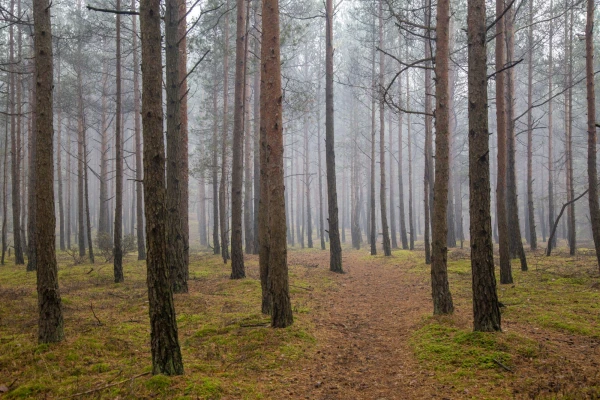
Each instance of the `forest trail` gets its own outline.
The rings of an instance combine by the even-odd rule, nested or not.
[[[344,258],[345,274],[337,277],[338,285],[336,289],[321,293],[322,298],[317,300],[322,306],[321,312],[315,313],[316,336],[319,344],[314,358],[291,373],[285,393],[288,397],[314,399],[394,399],[429,398],[442,395],[444,387],[432,379],[433,374],[423,369],[418,363],[409,345],[410,336],[430,310],[430,290],[427,282],[419,280],[419,276],[406,271],[417,263],[412,256],[383,260],[383,256],[370,259],[366,252],[361,260],[362,253],[353,252]],[[327,265],[327,257],[317,258],[321,266]],[[295,262],[298,253],[291,252],[290,262]]]

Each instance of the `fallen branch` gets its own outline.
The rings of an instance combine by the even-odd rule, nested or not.
[[[94,311],[93,307],[93,303],[90,303],[90,307],[93,315],[96,320],[97,320],[98,326],[102,326],[104,325],[97,316]]]
[[[64,399],[71,398],[85,395],[97,392],[105,389],[123,384],[132,381],[137,378],[150,374],[152,372],[146,372],[131,377],[131,378],[111,384],[107,385],[94,389],[93,389],[83,392],[78,393],[65,397],[61,398]]]
[[[584,191],[584,192],[574,199],[568,202],[563,205],[559,214],[555,221],[549,238],[547,243],[548,243],[546,251],[546,256],[550,256],[551,254],[552,244],[555,233],[560,219],[563,214],[566,207],[575,202],[581,198],[586,194],[588,193],[589,189],[588,189]]]
[[[493,359],[494,362],[504,369],[509,372],[515,372],[510,368],[508,367],[498,360],[497,359]]]

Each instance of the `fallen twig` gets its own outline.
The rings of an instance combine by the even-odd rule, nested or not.
[[[146,372],[131,377],[125,380],[114,383],[97,388],[93,389],[83,392],[78,393],[65,397],[61,398],[64,399],[71,398],[85,395],[93,393],[115,386],[131,381],[139,377],[147,375],[151,373],[152,372]]]
[[[498,360],[497,359],[493,359],[494,362],[504,369],[509,372],[515,372],[510,368],[508,367]]]
[[[94,309],[93,308],[93,304],[94,303],[90,302],[90,307],[93,315],[96,320],[97,320],[98,326],[102,326],[104,325],[100,320],[95,313]]]
[[[239,327],[245,327],[243,328],[254,327],[265,327],[269,326],[269,323],[262,323],[260,324],[240,324]]]

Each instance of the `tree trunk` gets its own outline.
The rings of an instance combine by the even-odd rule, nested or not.
[[[101,143],[100,166],[100,178],[99,199],[100,203],[99,207],[98,236],[109,235],[110,228],[109,227],[110,223],[108,214],[109,214],[108,208],[109,204],[107,183],[108,179],[108,140],[106,116],[107,104],[107,87],[108,79],[107,64],[104,62],[103,69],[102,102],[101,121]]]
[[[575,196],[574,189],[572,135],[573,135],[572,100],[573,54],[573,8],[570,9],[570,20],[567,25],[567,18],[565,15],[565,31],[568,32],[568,39],[565,33],[565,40],[568,45],[568,60],[565,64],[567,69],[566,80],[567,91],[565,102],[565,118],[566,124],[565,128],[566,136],[566,163],[567,197],[567,201],[572,201]],[[568,229],[568,236],[570,255],[575,255],[576,249],[576,225],[575,202],[572,202],[567,209]]]
[[[432,155],[432,95],[431,91],[433,84],[431,76],[431,62],[426,62],[425,79],[425,132],[424,155],[424,198],[424,235],[425,261],[426,265],[431,263],[430,222],[433,192],[432,187],[433,160]],[[429,28],[425,33],[425,58],[429,59],[432,57],[432,53],[430,37],[431,37]],[[425,0],[425,26],[431,27],[431,0]]]
[[[318,82],[316,95],[317,99],[317,108],[316,112],[317,116],[317,142],[318,174],[319,198],[319,236],[322,250],[326,249],[325,241],[324,222],[323,201],[322,166],[321,143],[321,81],[320,77],[317,77]],[[319,59],[321,59],[322,52],[321,51],[321,40],[319,40]]]
[[[506,180],[507,176],[507,148],[506,107],[505,103],[506,99],[505,95],[506,87],[506,71],[502,71],[506,62],[505,48],[505,26],[504,21],[506,17],[502,16],[496,23],[496,45],[495,54],[496,58],[495,62],[496,66],[496,107],[497,133],[497,156],[496,217],[498,228],[500,263],[500,283],[507,284],[513,282],[511,267],[508,221],[507,212],[507,193],[506,195],[507,184]],[[505,6],[505,0],[496,0],[496,15],[499,16],[504,12]]]
[[[7,197],[7,175],[9,144],[9,118],[5,118],[4,152],[3,157],[3,172],[2,195],[2,246],[1,265],[5,265],[5,257],[7,249],[7,214],[8,210]],[[6,106],[5,110],[6,114],[9,114],[10,106],[10,95],[12,88],[9,83],[8,89],[9,91],[7,98]],[[10,83],[10,74],[8,80]]]
[[[520,257],[521,271],[528,271],[527,263],[522,241],[519,218],[517,191],[516,166],[516,152],[515,121],[515,69],[514,67],[507,71],[506,106],[507,138],[507,216],[509,231],[509,246],[511,258]],[[507,61],[509,65],[514,62],[514,24],[515,12],[511,6],[504,18],[506,32],[507,54]]]
[[[386,197],[385,157],[385,103],[383,94],[384,82],[384,53],[380,51],[379,66],[379,106],[380,136],[379,140],[380,170],[380,201],[382,225],[382,237],[384,256],[391,256],[391,248],[387,216]],[[379,0],[379,47],[383,49],[383,0]]]
[[[179,59],[180,95],[180,145],[178,163],[178,168],[180,176],[180,191],[181,223],[183,235],[183,251],[184,261],[187,277],[189,266],[189,155],[188,132],[188,100],[187,95],[188,91],[187,78],[187,29],[186,19],[187,9],[186,0],[179,0],[178,3],[180,17],[178,26],[179,30],[178,35]]]
[[[267,184],[268,189],[265,198],[269,203],[261,210],[268,212],[268,225],[269,245],[268,252],[269,278],[268,285],[272,300],[271,325],[275,328],[285,328],[293,323],[292,309],[289,295],[287,257],[285,204],[284,189],[284,154],[283,137],[281,76],[279,26],[279,9],[278,0],[264,0],[262,10],[262,39],[261,60],[262,64],[261,89],[261,130],[266,140],[265,157]]]
[[[36,242],[35,226],[37,222],[36,217],[36,206],[35,189],[37,177],[35,173],[36,147],[36,120],[37,116],[33,104],[34,100],[37,96],[36,85],[31,84],[29,92],[30,94],[30,109],[33,113],[29,120],[28,139],[27,137],[28,147],[28,166],[27,177],[28,181],[27,196],[27,208],[28,212],[27,223],[28,247],[27,271],[37,271]],[[52,137],[54,132],[52,131]]]
[[[447,222],[449,171],[449,99],[450,95],[449,78],[449,29],[450,11],[449,2],[438,1],[437,6],[436,41],[435,71],[436,79],[435,93],[436,99],[436,116],[435,120],[436,140],[434,194],[433,214],[431,279],[434,314],[451,314],[454,309],[448,281],[447,268],[447,235],[448,231]]]
[[[468,68],[469,156],[470,198],[469,202],[470,216],[471,256],[474,324],[474,331],[501,331],[501,318],[497,296],[493,252],[490,200],[489,135],[488,127],[487,62],[486,46],[487,48],[485,0],[470,0],[468,7]]]
[[[587,120],[588,140],[588,156],[587,163],[589,192],[588,196],[589,202],[590,217],[594,242],[599,267],[600,265],[600,209],[598,201],[598,187],[596,143],[597,142],[596,125],[595,93],[593,61],[594,51],[593,35],[594,19],[594,4],[593,0],[587,0],[587,7],[586,32],[586,78],[587,100],[587,110],[588,116]]]
[[[67,169],[67,204],[66,227],[66,245],[67,249],[71,250],[71,230],[72,222],[71,217],[72,213],[71,206],[72,195],[71,186],[72,180],[71,157],[71,139],[70,135],[71,129],[71,119],[69,119],[67,129]]]
[[[244,146],[244,195],[244,232],[245,254],[253,254],[254,237],[253,226],[253,182],[253,167],[251,155],[252,151],[253,135],[251,134],[250,111],[250,102],[251,88],[249,82],[245,79],[246,96],[245,97],[245,121],[244,125],[245,129]],[[246,44],[245,58],[248,59],[247,45]]]
[[[113,262],[115,283],[124,281],[122,261],[123,256],[122,247],[122,218],[123,214],[122,210],[123,200],[123,149],[121,99],[121,40],[120,27],[121,21],[120,14],[117,14],[116,19],[116,101],[115,148],[115,160],[116,164],[115,173],[115,200],[114,223],[114,237]],[[116,0],[116,8],[120,11],[121,4],[121,0]]]
[[[168,217],[166,222],[167,236],[167,251],[166,255],[169,268],[173,293],[188,293],[188,266],[185,261],[185,243],[182,208],[182,172],[180,168],[180,159],[186,155],[182,154],[181,111],[180,71],[179,28],[179,0],[167,0],[165,6],[166,77],[167,147],[167,179],[166,183],[167,189],[166,201]]]
[[[139,71],[138,39],[137,24],[137,16],[132,16],[132,38],[133,66],[134,118],[135,154],[136,169],[135,173],[136,179],[136,219],[137,238],[138,260],[146,260],[146,247],[144,231],[143,187],[142,182],[143,177],[141,132],[140,109]],[[131,10],[135,10],[135,0],[132,0],[131,6]]]
[[[93,240],[91,226],[90,210],[89,197],[89,187],[88,173],[87,142],[85,130],[82,138],[83,140],[84,166],[84,189],[86,217],[87,241],[89,255],[89,259],[92,264],[95,262],[93,248]]]
[[[334,145],[334,131],[333,76],[333,7],[332,0],[326,0],[326,97],[326,157],[327,177],[329,237],[330,239],[330,270],[333,272],[342,273],[342,252],[341,248],[338,224],[338,215]]]
[[[371,255],[377,255],[377,250],[376,245],[378,236],[376,226],[376,200],[375,177],[375,159],[376,137],[376,124],[375,115],[376,97],[377,93],[376,89],[375,72],[375,49],[373,49],[372,54],[371,76],[372,80],[371,120],[371,141],[370,170],[370,199],[369,203],[370,221],[369,227],[370,233],[370,240],[369,238]],[[373,31],[375,28],[375,23],[373,23]]]
[[[246,27],[246,6],[244,0],[237,0],[236,58],[234,104],[234,118],[232,152],[232,175],[231,198],[231,279],[240,279],[245,277],[245,268],[244,264],[242,235],[243,177],[243,154],[244,132],[245,104],[246,49],[247,36]]]
[[[554,71],[553,64],[553,24],[550,24],[549,41],[549,59],[548,63],[549,67],[548,76],[548,154],[548,217],[548,227],[551,227],[555,219],[554,200],[554,185],[553,170],[554,166],[553,151],[553,75]],[[556,247],[556,239],[555,237],[550,247]],[[553,10],[553,3],[552,0],[550,2],[550,10]]]
[[[388,110],[388,123],[389,147],[388,151],[389,155],[389,172],[390,176],[389,178],[390,186],[389,195],[390,225],[390,229],[391,243],[392,249],[398,249],[398,245],[396,231],[396,215],[395,194],[394,190],[395,182],[395,176],[393,157],[393,131],[392,114],[391,110]]]
[[[53,134],[53,62],[50,7],[49,0],[34,0],[33,4],[34,22],[34,48],[36,90],[35,101],[35,137],[37,152],[34,153],[35,173],[37,180],[35,187],[37,224],[35,224],[36,250],[38,264],[37,273],[37,285],[39,316],[38,329],[38,341],[42,343],[57,342],[64,340],[63,319],[60,294],[58,284],[58,271],[55,250],[55,231],[56,223],[54,205]]]
[[[312,229],[311,200],[310,198],[311,196],[310,187],[311,179],[309,165],[310,167],[309,137],[308,130],[308,122],[305,117],[304,124],[304,169],[304,179],[306,199],[306,218],[305,220],[307,229],[307,244],[308,248],[313,248]]]
[[[403,122],[403,117],[404,113],[399,112],[398,119],[398,173],[399,195],[400,230],[400,236],[402,244],[402,249],[408,249],[408,240],[406,230],[405,208],[404,203],[404,190],[403,177],[404,173],[403,160],[403,132],[402,128]],[[398,80],[399,96],[399,103],[402,104],[402,80],[400,76]]]
[[[178,338],[176,319],[166,254],[166,209],[165,164],[162,101],[162,72],[161,59],[160,0],[140,0],[140,23],[142,50],[142,118],[144,174],[144,197],[146,224],[147,254],[147,274],[149,309],[151,332],[152,374],[176,375],[183,374],[183,366]]]
[[[62,115],[61,92],[61,70],[60,53],[58,54],[57,71],[57,98],[58,98],[56,110],[57,118],[57,134],[56,163],[58,194],[59,234],[60,251],[65,251],[65,236],[63,190],[62,158]]]
[[[218,114],[217,103],[217,87],[215,84],[212,96],[213,98],[213,123],[212,158],[212,187],[213,191],[212,195],[213,211],[213,254],[221,254],[219,235],[220,216],[219,209],[220,202],[219,201],[218,174],[218,123],[217,118]]]
[[[533,1],[529,1],[528,34],[528,51],[527,55],[528,61],[528,69],[527,120],[527,192],[529,240],[531,250],[537,250],[537,236],[536,231],[533,186],[533,106],[533,39]]]
[[[412,150],[412,145],[410,113],[407,113],[407,136],[408,158],[409,193],[409,228],[410,242],[409,249],[414,251],[415,234],[414,219],[413,196],[413,191]],[[406,74],[406,110],[410,109],[410,95],[409,72],[407,69]],[[408,55],[408,48],[405,53]]]
[[[225,264],[230,257],[229,253],[228,227],[227,199],[228,171],[228,159],[227,155],[228,137],[228,123],[229,119],[228,113],[229,71],[229,16],[226,11],[224,18],[224,31],[223,35],[224,39],[223,75],[223,131],[221,145],[222,143],[221,151],[222,155],[221,164],[221,180],[219,186],[219,215],[221,235],[221,255]],[[226,0],[226,10],[229,10],[229,0]]]

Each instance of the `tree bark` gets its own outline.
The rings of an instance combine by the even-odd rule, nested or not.
[[[245,106],[245,77],[246,63],[245,50],[247,38],[246,25],[246,8],[244,0],[237,0],[236,57],[234,104],[234,118],[232,152],[231,220],[231,279],[240,279],[245,277],[245,268],[244,264],[242,235],[243,177],[243,153]]]
[[[178,167],[180,178],[180,191],[181,223],[183,235],[183,251],[184,261],[187,277],[189,266],[189,155],[188,122],[188,100],[187,95],[188,91],[187,76],[187,25],[186,21],[187,7],[186,0],[178,0],[179,11],[178,36],[179,51],[180,103],[180,156],[178,160]]]
[[[435,156],[436,160],[435,169],[433,216],[431,278],[433,305],[433,311],[435,315],[452,313],[454,309],[448,281],[447,266],[447,236],[448,232],[447,221],[449,170],[449,103],[450,99],[449,74],[449,25],[450,15],[449,2],[443,1],[438,1],[437,7],[435,72],[436,78],[435,94],[436,98],[435,123],[436,137]]]
[[[496,23],[496,45],[495,54],[496,58],[495,62],[496,66],[496,107],[497,133],[497,165],[496,206],[496,217],[498,228],[500,263],[500,283],[507,284],[513,282],[511,267],[508,222],[507,211],[507,184],[506,180],[507,176],[507,130],[506,125],[507,121],[506,114],[505,94],[506,88],[506,71],[503,71],[506,61],[505,26],[504,21],[506,17],[502,16]],[[496,0],[496,16],[499,17],[504,12],[505,6],[505,0]]]
[[[88,166],[88,161],[87,142],[85,130],[82,138],[83,140],[84,166],[84,188],[85,204],[86,216],[85,214],[86,222],[86,231],[89,259],[92,264],[95,262],[93,248],[93,240],[91,226],[90,210],[89,193]]]
[[[433,184],[432,180],[433,168],[432,145],[432,95],[431,91],[433,84],[431,76],[431,62],[426,63],[427,68],[425,72],[425,129],[424,158],[424,198],[424,235],[425,261],[426,265],[431,263],[430,223],[433,191]],[[430,32],[429,28],[425,34],[425,58],[430,59],[432,55]],[[425,26],[431,26],[431,0],[425,0]]]
[[[137,238],[138,260],[146,260],[146,249],[144,229],[143,187],[142,182],[143,178],[142,153],[140,110],[139,70],[138,38],[137,25],[137,16],[132,16],[132,39],[133,65],[134,119],[135,153],[136,171],[135,170],[136,181],[135,186],[136,190],[135,194],[136,198],[136,220]],[[135,0],[132,0],[131,6],[131,10],[135,10]]]
[[[402,244],[402,249],[408,249],[408,241],[406,229],[405,209],[404,200],[404,190],[403,177],[404,173],[403,160],[403,132],[402,128],[403,122],[403,117],[404,113],[399,112],[398,119],[398,173],[399,195],[400,232],[400,236]],[[402,80],[400,76],[398,80],[399,96],[399,101],[402,105]]]
[[[330,270],[333,272],[342,273],[342,251],[341,247],[338,223],[338,215],[335,162],[334,141],[334,131],[333,76],[333,0],[326,0],[326,97],[326,157],[327,177],[329,237],[330,241]]]
[[[217,118],[218,114],[217,103],[217,87],[215,84],[212,96],[213,98],[213,127],[212,150],[212,187],[213,191],[212,195],[213,211],[213,254],[221,254],[219,234],[220,219],[219,208],[220,204],[219,200],[218,175],[218,123]]]
[[[56,223],[54,206],[53,131],[53,61],[50,6],[49,0],[33,0],[34,25],[35,77],[36,82],[35,109],[36,117],[35,126],[36,132],[35,136],[37,151],[34,156],[35,172],[37,180],[35,187],[37,224],[35,225],[36,251],[38,264],[37,273],[37,285],[39,316],[38,329],[38,341],[42,343],[57,342],[64,340],[64,325],[58,279],[57,264],[55,250],[55,233]]]
[[[60,53],[59,51],[57,66],[57,92],[58,104],[56,108],[57,120],[57,136],[56,163],[58,195],[59,235],[59,243],[61,252],[65,250],[64,202],[63,199],[63,185],[62,162],[62,115],[61,92],[61,70]]]
[[[371,144],[370,167],[370,190],[369,213],[370,211],[369,238],[371,255],[377,255],[377,249],[376,245],[378,237],[376,225],[376,200],[375,177],[375,172],[376,126],[375,113],[377,90],[376,92],[375,69],[375,57],[376,53],[374,48],[372,54],[371,76],[372,82],[371,118]],[[375,35],[375,24],[373,21],[373,35]]]
[[[594,0],[587,0],[587,6],[586,29],[586,77],[587,103],[588,157],[587,162],[589,191],[588,198],[592,231],[599,268],[600,266],[600,207],[598,201],[598,185],[596,144],[597,140],[596,125],[596,115],[594,73],[593,59],[594,55],[593,30],[594,24]]]
[[[35,226],[37,222],[36,217],[36,206],[35,189],[37,177],[35,173],[36,147],[36,115],[33,103],[36,97],[36,85],[31,84],[29,92],[30,94],[30,109],[33,113],[29,120],[28,139],[27,137],[28,149],[28,166],[27,177],[28,181],[27,194],[27,212],[28,210],[27,221],[28,248],[27,257],[27,271],[33,271],[37,270],[36,241]]]
[[[149,308],[151,331],[152,374],[176,375],[183,374],[183,366],[178,338],[176,319],[166,254],[166,213],[165,164],[162,101],[161,35],[160,24],[160,0],[140,0],[140,23],[142,50],[142,116],[144,163],[144,196],[146,223],[147,253],[147,273]]]
[[[535,215],[533,187],[533,98],[533,39],[533,1],[529,1],[528,34],[528,84],[527,105],[528,109],[527,114],[527,197],[528,211],[529,241],[531,250],[537,250],[537,238],[535,220]]]
[[[229,252],[229,241],[227,203],[228,167],[227,145],[228,147],[228,125],[229,117],[228,113],[229,75],[229,15],[224,15],[224,31],[223,35],[224,39],[223,75],[223,131],[221,145],[221,180],[219,186],[219,214],[221,237],[221,254],[225,264],[230,257]],[[229,0],[226,0],[226,10],[229,10]]]
[[[391,256],[391,248],[387,216],[386,197],[385,157],[385,103],[383,94],[384,80],[384,70],[385,66],[384,59],[384,53],[380,51],[379,66],[379,106],[380,136],[379,140],[380,170],[380,201],[382,225],[382,237],[384,256]],[[379,47],[383,49],[383,0],[379,0]]]
[[[485,0],[468,0],[468,75],[469,153],[470,201],[469,199],[470,217],[471,256],[474,324],[474,331],[501,331],[501,318],[497,295],[494,268],[490,200],[489,144],[487,91],[486,16]]]
[[[184,236],[182,187],[183,185],[182,172],[180,168],[180,159],[186,155],[182,154],[181,109],[181,89],[179,37],[179,0],[167,0],[165,4],[166,79],[166,93],[167,99],[166,103],[167,121],[167,179],[166,183],[167,189],[167,248],[166,256],[169,267],[173,293],[188,293],[188,277],[189,273],[184,254],[186,245]]]
[[[275,328],[284,328],[294,323],[289,295],[287,257],[285,204],[284,189],[284,158],[282,110],[281,71],[280,60],[279,9],[278,0],[264,0],[262,10],[262,39],[261,60],[262,64],[261,87],[261,130],[266,140],[266,170],[268,186],[267,196],[268,204],[263,210],[268,212],[268,224],[269,246],[268,254],[269,276],[268,285],[272,300],[271,325]]]
[[[565,102],[565,120],[566,124],[565,128],[566,136],[566,159],[567,201],[573,200],[575,195],[574,188],[573,163],[573,152],[572,137],[573,133],[572,100],[573,52],[573,8],[570,9],[570,20],[567,24],[567,17],[565,14],[565,32],[569,32],[567,37],[567,33],[565,33],[565,42],[568,43],[566,52],[569,60],[565,63],[566,69],[566,82],[567,90]],[[569,206],[567,210],[568,228],[568,236],[570,255],[575,255],[576,249],[576,225],[575,204],[574,200]]]
[[[410,113],[407,113],[407,136],[408,158],[409,193],[409,226],[410,242],[409,249],[414,250],[415,235],[414,218],[413,195],[413,173],[412,168],[413,164],[412,153],[412,145]],[[410,95],[409,72],[407,69],[406,74],[406,109],[410,109]],[[408,48],[405,53],[408,55]]]
[[[549,67],[548,74],[548,153],[548,218],[548,227],[551,227],[555,219],[554,198],[554,182],[553,171],[554,167],[553,146],[553,76],[554,72],[553,51],[553,33],[554,29],[553,24],[550,24],[549,39],[549,59],[548,63]],[[556,237],[551,244],[552,248],[556,246]],[[550,10],[553,10],[553,3],[552,0],[550,2]]]
[[[122,84],[121,79],[121,18],[119,13],[116,17],[116,100],[115,149],[115,161],[116,165],[115,172],[115,199],[114,222],[114,237],[113,262],[115,283],[124,282],[122,260],[123,256],[122,245],[122,229],[123,225],[122,220],[123,214],[122,210],[123,202],[123,148],[121,108],[121,88]],[[120,10],[121,4],[121,0],[116,0],[116,9]]]

